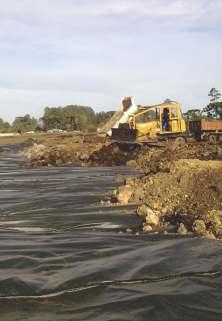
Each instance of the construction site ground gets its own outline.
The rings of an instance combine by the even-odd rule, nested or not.
[[[169,144],[163,147],[138,146],[113,143],[101,136],[95,135],[72,134],[63,135],[59,135],[30,137],[23,141],[27,146],[22,153],[25,158],[27,166],[53,166],[73,164],[79,166],[131,166],[139,170],[135,177],[125,177],[123,185],[118,187],[109,198],[111,202],[125,205],[129,203],[137,204],[137,214],[143,218],[143,225],[140,230],[144,233],[154,233],[158,232],[169,233],[178,233],[182,235],[192,234],[214,239],[222,239],[222,145],[211,145],[205,142],[192,142],[179,146]]]

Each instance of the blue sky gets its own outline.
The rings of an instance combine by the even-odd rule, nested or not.
[[[5,1],[1,0],[0,5],[0,117],[12,121],[14,117],[28,113],[37,117],[41,116],[45,106],[63,106],[69,104],[82,104],[94,107],[96,111],[116,109],[122,97],[126,95],[133,95],[137,104],[149,104],[158,103],[168,98],[180,101],[186,109],[190,107],[202,107],[208,103],[208,91],[212,86],[222,91],[222,0],[216,0],[68,0],[9,0]]]

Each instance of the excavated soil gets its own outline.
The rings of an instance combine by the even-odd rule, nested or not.
[[[110,166],[127,165],[135,167],[147,174],[152,173],[156,173],[160,171],[168,171],[172,161],[183,159],[215,160],[222,160],[222,145],[213,145],[203,142],[195,142],[178,146],[171,144],[161,147],[157,147],[138,145],[131,145],[114,143],[105,145],[90,155],[89,161],[89,165]]]
[[[122,204],[127,204],[131,202],[139,204],[137,212],[144,220],[143,229],[144,232],[162,231],[166,232],[175,232],[184,235],[191,233],[209,238],[222,239],[222,148],[218,145],[209,145],[205,143],[195,143],[177,147],[173,146],[168,146],[162,149],[148,148],[142,148],[136,160],[137,166],[144,174],[139,177],[125,179],[125,184],[114,191],[113,199]]]
[[[178,146],[174,144],[169,144],[164,147],[139,146],[111,143],[102,137],[93,135],[85,137],[81,135],[65,142],[51,144],[36,142],[24,152],[29,166],[46,166],[68,164],[73,164],[83,166],[116,166],[125,165],[132,166],[140,170],[138,177],[125,178],[125,184],[113,192],[112,201],[125,205],[131,202],[138,204],[137,214],[144,219],[143,232],[176,232],[182,235],[191,233],[209,238],[222,239],[222,145],[211,145],[205,142],[195,142]]]
[[[137,167],[143,170],[145,174],[153,173],[157,173],[161,171],[168,171],[171,163],[176,160],[183,159],[188,159],[211,160],[222,160],[222,145],[211,145],[205,142],[194,142],[192,143],[186,144],[179,146],[174,145],[176,144],[170,144],[163,148],[148,147],[142,147],[140,152],[137,158]]]
[[[30,167],[51,166],[55,166],[71,164],[78,166],[86,166],[89,160],[91,154],[98,150],[102,148],[106,142],[105,138],[100,136],[94,135],[85,135],[81,134],[75,135],[68,134],[66,135],[62,135],[38,136],[27,140],[30,146],[24,149],[21,154],[25,157],[26,165]]]

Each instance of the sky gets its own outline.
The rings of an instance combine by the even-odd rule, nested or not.
[[[92,106],[96,111],[117,109],[123,96],[133,96],[137,104],[150,104],[159,103],[168,98],[181,102],[184,109],[204,107],[209,102],[208,92],[213,86],[222,91],[222,0],[56,0],[0,0],[0,118],[11,121],[17,116],[21,116],[28,113],[36,117],[41,117],[45,106],[63,106],[73,104]]]

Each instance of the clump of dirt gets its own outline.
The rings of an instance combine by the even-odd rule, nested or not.
[[[130,202],[134,202],[142,204],[138,208],[137,213],[144,218],[144,231],[163,230],[177,232],[184,235],[190,232],[199,235],[207,237],[221,239],[222,237],[222,162],[218,161],[203,161],[195,159],[183,159],[171,162],[167,171],[162,171],[139,178],[128,178],[121,190],[117,189],[114,193],[116,200],[123,204]],[[124,199],[124,189],[126,189],[126,195]]]
[[[107,145],[103,145],[102,148],[94,152],[90,155],[89,162],[89,166],[122,166],[126,165],[130,165],[130,161],[134,160],[137,158],[140,148],[134,148],[134,146],[131,147],[123,144],[122,145],[117,143],[112,143]]]
[[[84,166],[88,161],[91,154],[97,149],[101,149],[101,143],[94,144],[84,143],[77,143],[73,142],[68,144],[61,144],[53,146],[49,146],[42,144],[38,144],[34,143],[31,147],[25,149],[22,153],[23,156],[25,156],[27,165],[31,167],[50,166],[57,166],[67,164],[73,164],[77,166]]]

